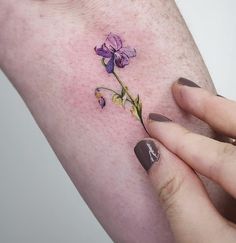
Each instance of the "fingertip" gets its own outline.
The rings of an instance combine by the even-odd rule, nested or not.
[[[183,96],[182,91],[181,93],[183,87],[184,87],[183,85],[179,84],[179,80],[181,79],[179,79],[173,83],[171,87],[171,90],[174,98],[177,103],[178,103],[179,100],[181,102],[183,100]]]
[[[188,79],[181,77],[179,79],[175,81],[172,85],[172,90],[175,91],[179,89],[186,88],[184,87],[193,88],[201,88],[198,84]]]
[[[177,82],[178,84],[178,85],[190,87],[195,88],[201,88],[199,85],[192,81],[188,79],[184,78],[180,77],[182,78],[179,78]]]
[[[134,148],[134,150],[135,154],[143,168],[148,172],[152,166],[160,160],[160,151],[159,146],[154,139],[146,138],[148,139],[144,139],[138,142]]]
[[[173,121],[169,118],[161,114],[157,113],[150,113],[148,117],[149,118],[149,122],[153,121],[162,122],[171,122]]]
[[[200,91],[202,90],[200,86],[194,82],[188,79],[182,77],[173,83],[172,88],[172,93],[175,100],[178,105],[183,109],[190,106],[191,108],[193,98],[196,98],[196,95],[200,92],[196,92],[196,91]]]
[[[150,113],[148,117],[147,129],[151,137],[152,137],[159,140],[160,134],[160,128],[159,128],[162,124],[171,123],[173,122],[173,120],[166,116],[158,113]]]
[[[176,87],[177,89],[179,84],[178,83],[179,78],[178,80],[174,81],[171,87],[173,91]]]

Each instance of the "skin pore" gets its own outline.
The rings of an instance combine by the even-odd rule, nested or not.
[[[210,136],[215,136],[207,125],[180,110],[175,103],[170,90],[171,84],[182,76],[198,81],[199,85],[215,93],[210,77],[192,38],[173,1],[167,0],[130,1],[125,0],[91,1],[61,1],[1,0],[0,5],[0,66],[23,98],[69,176],[95,215],[115,242],[174,242],[169,227],[147,175],[135,157],[133,149],[138,140],[147,136],[140,123],[131,116],[129,109],[125,110],[113,104],[107,92],[107,105],[102,111],[94,95],[95,88],[102,85],[116,90],[119,86],[112,76],[105,72],[99,58],[94,51],[94,47],[104,42],[106,36],[111,32],[118,34],[124,42],[137,50],[137,55],[126,68],[116,70],[120,77],[134,94],[139,94],[142,100],[144,121],[150,112],[156,112],[165,115],[195,132]],[[233,204],[231,198],[210,181],[204,180],[216,206],[227,216]]]

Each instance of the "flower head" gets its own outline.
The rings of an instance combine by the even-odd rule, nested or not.
[[[109,58],[109,60],[106,65],[106,70],[108,73],[112,73],[114,71],[114,67],[115,65],[120,68],[124,68],[125,66],[129,64],[129,59],[136,56],[136,51],[134,48],[128,47],[123,47],[123,44],[121,38],[117,35],[110,33],[107,37],[105,42],[104,42],[100,48],[95,47],[95,51],[97,55],[101,56],[104,58]]]
[[[100,91],[99,87],[98,89],[97,87],[95,90],[95,95],[101,108],[103,109],[105,107],[106,103],[105,99]]]

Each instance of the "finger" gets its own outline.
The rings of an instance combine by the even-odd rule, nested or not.
[[[193,133],[179,125],[173,122],[164,119],[163,116],[156,114],[149,114],[148,130],[151,136],[157,139],[171,151],[184,161],[195,170],[218,183],[227,191],[236,198],[236,147],[230,144],[220,142],[204,136]]]
[[[201,88],[191,81],[181,78],[178,82],[174,83],[172,88],[174,97],[177,103],[181,108],[197,117],[206,122],[216,131],[226,135],[230,137],[236,137],[236,102],[228,100],[210,93],[206,90]]]
[[[222,235],[228,235],[231,230],[224,219],[218,214],[212,205],[202,184],[197,176],[186,164],[160,144],[153,140],[148,139],[138,143],[135,148],[135,152],[139,160],[145,169],[148,170],[148,174],[155,189],[168,219],[176,241],[181,243],[198,242],[222,242]]]

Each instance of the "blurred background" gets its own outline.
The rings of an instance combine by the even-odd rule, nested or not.
[[[25,105],[4,74],[0,72],[0,108],[1,112],[0,131],[0,243],[75,243],[79,242],[100,243],[108,243],[112,242],[90,211],[77,191],[55,156],[41,132],[36,125]],[[209,69],[219,94],[236,100],[236,67],[234,57],[236,60],[236,0],[176,0],[178,5],[189,27]]]

